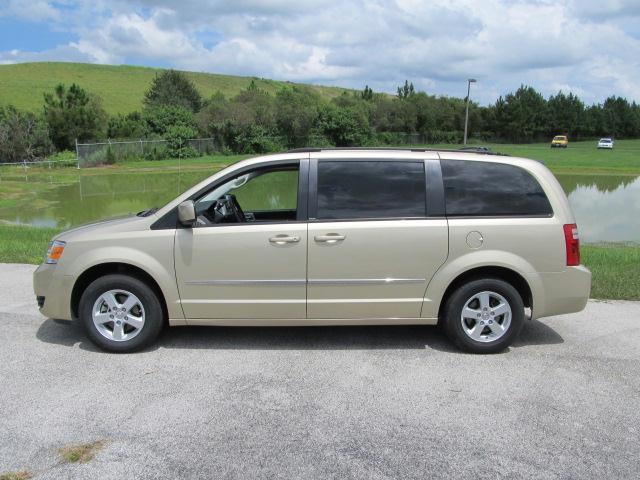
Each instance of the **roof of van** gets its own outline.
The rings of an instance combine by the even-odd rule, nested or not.
[[[396,151],[419,152],[453,152],[458,153],[507,156],[507,154],[496,152],[487,151],[480,148],[476,149],[468,148],[464,150],[458,149],[452,149],[430,148],[421,147],[417,148],[413,147],[323,147],[305,147],[301,148],[290,149],[287,153],[304,153],[328,151]]]

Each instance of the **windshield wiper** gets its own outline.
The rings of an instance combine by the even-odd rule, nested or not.
[[[151,215],[158,211],[160,209],[157,207],[153,207],[153,208],[139,212],[135,215],[141,217],[146,217]]]

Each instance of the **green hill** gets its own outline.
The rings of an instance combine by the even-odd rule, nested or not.
[[[153,78],[161,69],[143,67],[51,62],[0,65],[0,105],[11,104],[20,109],[32,111],[38,111],[42,106],[44,92],[51,92],[58,83],[70,84],[75,83],[102,98],[104,107],[110,113],[126,113],[141,109],[143,96]],[[294,85],[294,83],[267,79],[194,72],[185,72],[195,84],[202,96],[206,98],[219,91],[228,96],[232,96],[248,86],[252,79],[260,88],[273,93],[285,85]],[[348,90],[343,88],[312,85],[310,87],[324,96],[334,97]]]

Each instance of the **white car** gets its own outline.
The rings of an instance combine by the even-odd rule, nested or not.
[[[614,141],[610,138],[601,138],[598,143],[597,148],[600,149],[613,149],[614,143]]]

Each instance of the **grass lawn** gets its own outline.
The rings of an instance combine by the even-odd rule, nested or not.
[[[144,95],[153,79],[162,69],[144,67],[54,62],[38,62],[0,65],[0,104],[10,104],[22,110],[41,111],[44,102],[43,93],[52,93],[57,84],[63,83],[69,86],[73,83],[77,83],[86,90],[101,97],[104,107],[109,114],[127,113],[141,109]],[[249,86],[253,79],[259,88],[273,94],[282,88],[294,83],[253,77],[246,77],[194,72],[184,72],[194,83],[203,98],[208,98],[219,91],[228,97],[234,96]],[[338,96],[349,89],[335,87],[308,85],[320,94],[330,98]]]
[[[591,298],[608,299],[640,300],[640,247],[612,245],[582,245],[582,261],[592,271],[593,275]],[[0,225],[0,263],[26,263],[37,264],[41,263],[49,241],[60,230],[54,229],[7,225]]]
[[[628,175],[640,175],[640,140],[621,140],[616,143],[616,149],[612,151],[597,150],[593,141],[571,143],[568,149],[550,149],[547,144],[486,144],[497,152],[539,160],[545,163],[554,173],[563,174]],[[210,155],[201,157],[183,159],[147,160],[143,159],[119,163],[115,165],[77,169],[72,160],[62,166],[49,166],[26,168],[15,166],[0,166],[0,183],[10,181],[20,182],[41,180],[51,183],[60,183],[66,180],[75,181],[78,176],[142,172],[163,172],[175,170],[190,171],[211,169],[213,171],[253,155]],[[430,148],[457,149],[460,145],[441,144],[427,146]]]
[[[544,162],[554,173],[640,175],[640,140],[620,140],[615,142],[615,150],[597,150],[595,141],[570,142],[568,148],[564,149],[558,148],[550,148],[549,143],[519,144],[482,144],[490,147],[493,151],[515,156],[529,158]],[[442,144],[434,147],[439,148],[458,148],[458,145],[448,145]],[[469,145],[480,145],[481,143],[471,141]]]
[[[582,262],[592,271],[593,279],[592,284],[591,297],[599,299],[615,299],[640,300],[640,246],[629,246],[607,245],[599,246],[583,245],[581,249]]]
[[[38,264],[42,263],[49,242],[54,235],[60,232],[57,229],[7,225],[0,225],[0,263],[23,263]]]

